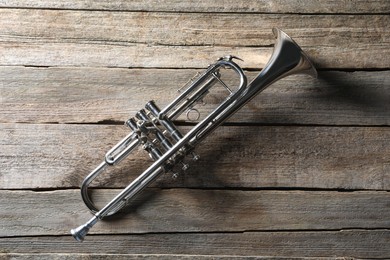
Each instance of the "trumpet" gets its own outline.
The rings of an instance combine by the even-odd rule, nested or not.
[[[234,60],[239,58],[230,55],[221,58],[211,65],[202,73],[191,81],[176,99],[162,109],[153,101],[149,101],[135,116],[126,121],[125,125],[131,129],[130,133],[111,149],[106,154],[103,162],[86,177],[81,185],[81,195],[85,204],[93,214],[92,218],[84,224],[70,231],[77,241],[83,241],[89,230],[100,220],[117,212],[126,206],[131,199],[138,194],[163,173],[172,172],[175,178],[178,167],[180,172],[189,168],[188,160],[197,161],[199,157],[194,148],[207,136],[259,93],[274,82],[280,79],[293,74],[306,74],[313,77],[317,77],[317,71],[307,56],[295,42],[286,33],[274,27],[273,32],[276,38],[273,52],[267,64],[251,82],[247,85],[247,78],[242,69]],[[92,181],[108,166],[115,165],[125,158],[137,147],[141,147],[147,152],[154,162],[106,205],[99,210],[92,201],[88,192],[88,188]],[[184,113],[190,111],[198,111],[193,107],[204,98],[217,83],[227,90],[228,95],[215,109],[201,120],[187,133],[183,133],[175,124],[175,120]],[[230,69],[238,75],[237,87],[233,88],[221,80],[221,69]]]

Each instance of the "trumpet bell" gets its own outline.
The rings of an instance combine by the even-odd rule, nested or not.
[[[277,28],[273,28],[273,33],[277,39],[276,43],[274,47],[274,53],[265,68],[272,68],[274,67],[287,71],[275,79],[278,80],[282,75],[283,77],[294,74],[306,74],[312,77],[317,78],[317,71],[312,63],[306,54],[294,40],[284,32]]]
[[[306,74],[315,78],[317,77],[317,71],[308,57],[294,40],[284,32],[277,28],[273,28],[273,33],[277,39],[271,57],[268,62],[261,71],[251,82],[248,87],[251,93],[256,93],[255,95],[259,93],[274,82],[290,75],[297,74]],[[249,100],[245,99],[245,103]]]

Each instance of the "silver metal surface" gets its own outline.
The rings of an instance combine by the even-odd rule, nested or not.
[[[207,136],[250,100],[275,81],[292,74],[307,74],[316,78],[317,73],[315,68],[301,49],[289,36],[279,29],[272,29],[277,39],[272,56],[267,64],[259,74],[247,85],[247,80],[243,71],[233,60],[238,58],[233,56],[226,56],[221,58],[215,63],[211,65],[201,74],[190,82],[184,91],[161,111],[154,101],[147,102],[144,110],[139,111],[135,118],[129,119],[126,123],[133,131],[106,154],[105,159],[99,166],[86,177],[81,186],[81,194],[85,203],[94,215],[86,224],[71,230],[73,237],[79,241],[83,241],[88,232],[100,219],[113,214],[128,204],[127,202],[139,193],[161,174],[167,172],[171,172],[174,178],[181,171],[189,169],[188,156],[195,162],[200,157],[194,152],[194,148]],[[105,206],[99,210],[93,203],[88,193],[88,186],[107,166],[116,164],[130,154],[140,144],[155,162]],[[208,94],[210,89],[216,84],[220,84],[229,91],[229,95],[214,110],[184,135],[172,121],[182,114],[190,110]],[[223,82],[221,78],[221,68],[230,68],[239,76],[239,85],[234,89]]]

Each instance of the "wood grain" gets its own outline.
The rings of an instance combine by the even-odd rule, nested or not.
[[[160,179],[157,186],[172,187],[195,187],[220,188],[229,187],[252,188],[266,187],[281,188],[362,189],[388,190],[390,186],[389,164],[390,144],[390,129],[386,127],[338,127],[230,126],[220,128],[196,149],[201,157],[200,161],[191,164],[191,168],[177,180],[172,180],[169,173]],[[128,130],[122,126],[98,125],[67,125],[1,124],[0,147],[0,184],[2,189],[38,189],[78,187],[85,176],[103,160],[104,153],[127,134]],[[94,185],[102,187],[124,187],[152,163],[143,150],[132,155],[124,162],[101,176]]]
[[[388,217],[390,210],[388,203],[390,196],[388,192],[337,192],[267,191],[212,190],[180,189],[156,190],[149,189],[132,202],[125,213],[120,213],[110,220],[100,222],[91,229],[90,234],[116,234],[198,232],[226,232],[300,230],[378,229],[386,229],[390,223]],[[0,191],[1,196],[0,200],[1,212],[0,237],[51,235],[69,235],[69,230],[83,224],[92,217],[81,200],[79,190],[64,190],[62,191],[37,192],[27,191]],[[116,195],[121,190],[95,190],[93,195],[97,205],[104,205]]]
[[[172,46],[139,44],[135,45],[103,45],[88,43],[79,44],[75,43],[32,43],[8,42],[0,45],[0,66],[70,67],[105,67],[128,68],[176,68],[180,69],[191,68],[201,68],[220,57],[228,55],[234,55],[244,59],[245,63],[242,67],[246,69],[260,69],[268,62],[273,48],[258,47],[189,46]],[[386,69],[390,67],[388,62],[389,50],[388,45],[377,45],[372,47],[367,45],[366,47],[353,48],[333,47],[306,47],[305,50],[319,69]]]
[[[350,231],[333,231],[315,232],[311,231],[301,232],[256,232],[234,233],[218,233],[204,234],[200,233],[188,234],[155,234],[104,236],[91,236],[82,244],[78,244],[66,237],[40,237],[4,238],[0,239],[0,245],[3,251],[23,253],[72,253],[76,251],[81,253],[142,254],[182,254],[207,255],[254,256],[264,256],[285,257],[289,259],[293,257],[333,257],[337,256],[347,258],[390,258],[388,243],[390,236],[390,232],[385,230],[368,231],[356,230]]]
[[[0,67],[0,97],[1,101],[0,112],[0,122],[43,123],[95,123],[105,121],[124,121],[132,116],[150,100],[155,100],[161,109],[179,95],[177,90],[197,73],[203,70],[145,69],[70,68],[38,68],[9,66],[11,67]],[[369,72],[360,71],[354,72],[330,72],[319,72],[319,80],[300,75],[288,77],[273,84],[231,118],[229,122],[256,124],[360,125],[390,125],[390,75],[389,71]],[[202,116],[206,115],[227,95],[223,91],[209,94],[205,105],[197,106]],[[254,78],[258,72],[247,72],[248,79]],[[230,75],[227,74],[228,81],[232,81]],[[185,116],[180,120],[187,120]]]
[[[246,14],[226,15],[227,14],[170,13],[59,11],[60,10],[0,9],[1,38],[0,51],[0,65],[55,66],[127,67],[198,68],[210,62],[210,57],[217,58],[231,53],[245,60],[244,67],[259,69],[268,61],[272,48],[266,48],[275,42],[270,28],[280,27],[293,37],[308,53],[319,68],[389,68],[388,30],[389,16],[381,15],[352,15],[348,16],[306,15]],[[370,45],[374,38],[379,44]]]
[[[153,1],[96,1],[0,0],[0,259],[210,259],[315,259],[390,258],[389,192],[390,188],[390,84],[389,0],[333,0],[283,0]],[[117,216],[99,223],[83,244],[77,244],[69,234],[69,230],[83,223],[91,217],[81,200],[78,187],[85,176],[102,160],[104,153],[129,131],[120,125],[153,98],[162,107],[177,96],[176,90],[193,75],[221,56],[233,53],[246,61],[241,63],[251,79],[268,61],[275,41],[271,32],[271,27],[279,27],[291,35],[309,55],[320,72],[318,80],[295,76],[279,81],[256,98],[199,147],[200,161],[174,180],[166,173]],[[142,151],[138,151],[121,165],[115,166],[93,183],[92,196],[102,206],[152,163]],[[210,95],[200,110],[203,115],[221,100],[220,92]],[[185,132],[192,123],[181,117],[177,123]]]
[[[0,253],[0,259],[25,260],[37,259],[44,260],[53,260],[51,259],[60,260],[79,260],[91,259],[98,260],[107,259],[111,260],[144,259],[148,259],[155,260],[153,259],[164,260],[177,259],[216,260],[220,259],[235,260],[243,259],[248,260],[252,260],[260,259],[264,260],[271,259],[280,259],[280,257],[264,256],[265,257],[253,256],[242,256],[212,255],[197,255],[179,254],[175,255],[171,254],[97,254],[93,253],[89,254],[67,253],[35,253],[37,254],[25,253],[26,254],[21,253],[17,254],[13,253],[9,254],[5,253]],[[322,257],[318,258],[310,257],[300,257],[297,259],[311,260],[317,259],[324,260],[346,260],[342,257]],[[296,259],[298,258],[291,258]]]
[[[268,46],[274,43],[274,37],[271,31],[272,27],[280,27],[290,34],[302,47],[317,47],[356,48],[364,46],[376,39],[381,46],[386,47],[390,31],[386,29],[390,21],[389,15],[321,15],[237,14],[178,13],[134,12],[102,12],[47,10],[17,9],[0,9],[0,18],[2,42],[12,42],[79,43],[93,43],[103,45],[123,45],[138,44],[179,46],[218,46],[241,47]]]
[[[345,0],[329,0],[325,1],[317,0],[274,0],[270,1],[264,0],[226,0],[210,1],[204,0],[200,1],[178,0],[172,0],[166,1],[162,4],[157,4],[152,0],[121,1],[109,2],[103,0],[89,1],[78,0],[68,1],[59,1],[37,0],[33,1],[23,0],[1,0],[0,7],[5,7],[55,9],[96,10],[101,10],[116,11],[114,10],[127,11],[176,12],[215,12],[264,13],[337,13],[343,14],[348,13],[383,13],[385,14],[390,12],[390,7],[388,1],[384,0],[372,0],[368,1],[358,0],[351,1]]]

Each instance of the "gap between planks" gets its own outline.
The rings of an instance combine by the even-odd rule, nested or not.
[[[82,244],[78,243],[67,237],[48,237],[14,238],[0,239],[0,245],[3,252],[24,253],[85,253],[146,254],[169,254],[206,255],[253,256],[286,257],[290,259],[294,257],[329,257],[333,258],[340,257],[351,259],[352,257],[361,258],[390,258],[388,243],[390,232],[386,231],[346,231],[344,232],[335,232],[259,233],[231,234],[199,234],[145,235],[92,236]]]
[[[73,1],[48,1],[42,0],[33,2],[25,0],[19,1],[12,0],[0,6],[3,8],[19,8],[50,9],[97,11],[137,11],[160,12],[203,12],[208,13],[212,12],[219,13],[296,13],[314,13],[312,14],[323,13],[351,14],[360,13],[382,13],[386,14],[390,11],[390,7],[386,0],[372,1],[367,2],[362,0],[350,1],[343,0],[339,1],[335,4],[331,1],[314,1],[308,0],[300,1],[278,0],[269,1],[263,0],[258,1],[252,0],[222,1],[212,2],[214,1],[166,1],[161,5],[157,5],[153,0],[141,1],[118,1],[114,3],[110,2],[97,1],[89,2],[79,0]]]

